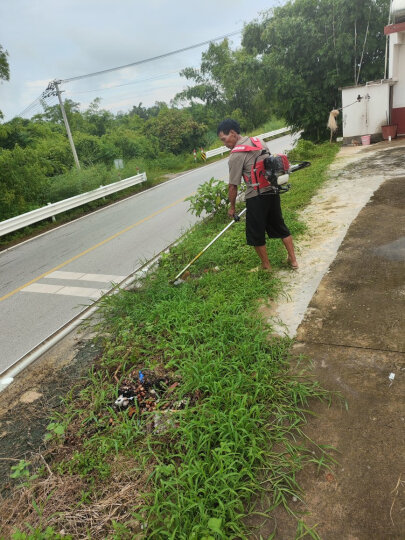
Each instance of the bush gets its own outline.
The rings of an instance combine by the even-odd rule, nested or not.
[[[47,181],[46,177],[49,170],[49,162],[41,157],[34,149],[30,148],[23,149],[17,145],[11,150],[0,150],[0,220],[4,220],[31,210],[41,205],[42,201],[41,196],[46,185]]]
[[[296,147],[289,152],[288,155],[290,161],[303,161],[318,157],[322,157],[324,150],[322,145],[317,145],[308,140],[300,139],[297,144]]]
[[[184,200],[190,201],[190,206],[189,211],[199,217],[204,211],[208,214],[217,213],[225,210],[228,204],[228,187],[226,182],[212,178],[210,180],[202,184],[197,190],[196,195],[191,196]]]
[[[160,111],[157,117],[151,118],[145,123],[144,130],[145,135],[150,139],[152,135],[157,138],[162,151],[176,154],[180,154],[185,151],[191,151],[198,146],[207,130],[206,124],[195,122],[189,112],[182,110],[165,108]]]
[[[101,138],[104,149],[108,148],[110,151],[107,155],[103,156],[104,160],[107,156],[111,160],[111,149],[114,148],[115,152],[114,158],[122,158],[126,160],[134,158],[151,158],[155,157],[159,149],[159,144],[156,137],[139,134],[134,131],[134,130],[121,127],[117,130],[109,132]]]
[[[75,136],[74,140],[77,153],[80,164],[85,166],[92,165],[100,161],[102,157],[102,148],[99,137],[78,132]]]
[[[74,161],[71,148],[66,137],[61,137],[55,136],[52,140],[48,139],[41,140],[40,142],[35,145],[35,150],[41,158],[46,160],[48,166],[46,176],[51,177],[55,175],[64,174],[74,165]]]
[[[73,169],[65,174],[57,176],[51,179],[47,192],[47,202],[55,202],[66,199],[85,192],[91,191],[103,185],[109,184],[119,179],[116,171],[109,171],[105,165],[100,164],[87,169]]]

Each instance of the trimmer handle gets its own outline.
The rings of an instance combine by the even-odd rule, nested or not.
[[[235,222],[239,222],[240,220],[240,215],[235,213],[233,217],[233,218]]]

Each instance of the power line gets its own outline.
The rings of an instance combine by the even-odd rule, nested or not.
[[[127,93],[123,95],[119,95],[115,98],[113,102],[112,103],[110,98],[107,102],[103,102],[103,108],[116,107],[117,105],[117,101],[120,102],[127,99],[131,98],[133,103],[134,101],[139,102],[143,100],[142,95],[138,95],[131,92],[132,93]],[[176,88],[177,84],[176,83],[172,83],[162,86],[160,86],[159,89],[171,89]]]
[[[180,74],[180,71],[178,69],[162,74],[156,75],[156,76],[129,82],[115,85],[102,88],[98,88],[89,90],[79,91],[69,91],[71,90],[66,91],[67,94],[72,95],[88,93],[95,92],[102,92],[108,90],[131,85],[137,84],[154,80],[158,80],[174,74]],[[192,66],[196,69],[199,68],[196,66]]]
[[[243,30],[240,30],[212,39],[193,45],[180,49],[149,58],[124,65],[84,75],[73,77],[68,79],[60,80],[60,83],[67,83],[73,81],[95,76],[119,70],[138,65],[160,59],[196,48],[200,47],[212,42],[216,41],[235,35],[240,34]]]
[[[50,104],[46,101],[50,98],[45,95],[47,91],[45,91],[38,97],[20,113],[15,117],[22,117],[26,115],[32,110],[40,109],[44,109],[44,102],[48,107],[49,105]]]

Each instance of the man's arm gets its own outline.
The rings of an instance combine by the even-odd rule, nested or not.
[[[228,211],[228,215],[233,218],[235,214],[235,209],[236,199],[238,191],[238,186],[234,184],[229,184],[228,187],[228,198],[230,203],[230,207]]]

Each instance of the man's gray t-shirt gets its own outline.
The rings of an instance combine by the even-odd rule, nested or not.
[[[261,154],[261,150],[256,151],[240,152],[231,153],[229,159],[229,184],[240,186],[242,178],[245,174],[251,181],[251,170],[255,160]],[[257,192],[248,182],[245,197],[246,199],[258,196]],[[247,145],[252,146],[251,138],[247,137],[242,137],[237,140],[237,145]],[[271,190],[271,186],[267,188],[260,188],[261,193]],[[262,142],[264,148],[268,150],[266,144]]]

